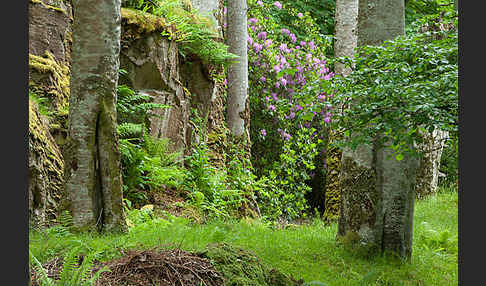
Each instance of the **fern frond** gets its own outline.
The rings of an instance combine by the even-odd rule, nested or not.
[[[79,247],[75,247],[70,251],[66,254],[63,260],[63,266],[62,270],[60,274],[60,279],[58,283],[58,285],[75,285],[77,284],[72,284],[73,280],[72,280],[74,275],[73,275],[77,262]]]
[[[30,260],[34,263],[34,266],[41,275],[40,276],[41,281],[41,285],[46,286],[54,286],[54,283],[52,279],[48,277],[48,275],[46,271],[43,267],[42,265],[32,253],[29,249],[29,256]]]
[[[128,123],[122,123],[117,126],[117,130],[118,134],[121,139],[136,138],[140,138],[142,134],[142,131],[144,127],[143,124],[131,123],[126,122]]]

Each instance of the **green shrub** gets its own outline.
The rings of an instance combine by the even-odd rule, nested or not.
[[[345,130],[346,140],[341,141],[341,147],[346,146],[354,148],[360,144],[373,142],[378,145],[389,141],[399,161],[405,153],[416,155],[418,150],[409,147],[422,140],[418,130],[426,129],[430,132],[436,128],[449,131],[451,136],[456,136],[458,123],[458,53],[457,14],[451,13],[446,16],[432,15],[418,22],[417,26],[424,26],[425,23],[431,26],[436,26],[438,21],[447,29],[437,31],[433,29],[422,33],[415,33],[405,36],[400,36],[379,46],[361,46],[354,62],[355,66],[352,73],[346,77],[335,77],[334,82],[336,96],[332,97],[333,105],[338,106],[353,102],[357,103],[346,108],[342,114],[335,114],[332,127],[336,130]],[[348,141],[351,133],[356,134]]]

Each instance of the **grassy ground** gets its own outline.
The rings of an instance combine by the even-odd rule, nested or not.
[[[386,258],[367,259],[354,255],[336,243],[335,238],[338,224],[326,225],[317,220],[310,225],[296,226],[281,230],[272,228],[259,221],[244,220],[237,222],[214,221],[204,225],[194,225],[183,219],[177,218],[151,221],[134,226],[129,233],[124,235],[95,235],[91,234],[73,235],[60,228],[51,229],[46,232],[30,232],[30,250],[42,263],[57,255],[61,255],[74,246],[81,246],[85,252],[100,251],[99,260],[107,260],[119,256],[119,249],[136,248],[150,248],[155,246],[166,245],[192,251],[203,250],[208,243],[217,242],[225,242],[251,250],[255,253],[266,263],[307,282],[320,281],[330,286],[378,285],[438,285],[445,286],[458,284],[457,232],[457,210],[458,194],[449,188],[443,188],[440,193],[425,200],[416,202],[414,226],[414,243],[411,263],[405,265]]]

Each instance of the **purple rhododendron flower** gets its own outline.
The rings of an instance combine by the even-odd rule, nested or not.
[[[269,107],[268,107],[270,110],[275,111],[275,109],[276,109],[274,105],[269,105]]]
[[[331,79],[333,77],[334,73],[332,72],[324,76],[324,79],[327,80]]]
[[[287,50],[287,46],[286,43],[282,43],[279,48],[281,50],[279,51],[285,52]]]
[[[294,43],[297,41],[296,35],[295,37],[295,34],[292,33],[291,35],[290,33],[290,37],[293,44]]]
[[[227,85],[227,79],[224,80],[224,85]]]
[[[282,77],[281,79],[280,77],[280,81],[282,85],[282,86],[286,86],[287,82],[287,80],[286,79]]]
[[[272,96],[274,100],[278,100],[278,97],[276,93],[271,93]]]
[[[260,31],[262,32],[259,32],[257,36],[258,38],[263,40],[266,39],[267,33],[264,31]]]
[[[265,46],[266,48],[271,47],[269,46],[273,43],[271,39],[267,39],[265,42]]]
[[[300,41],[300,45],[303,46],[307,45],[306,44],[306,42],[304,41]]]
[[[300,12],[296,15],[300,18],[304,17],[303,16],[303,13],[300,13]]]
[[[264,137],[265,135],[266,137],[267,133],[265,129],[261,129],[261,133]]]
[[[264,76],[263,75],[260,79],[261,82],[265,82],[266,81],[266,77]]]
[[[290,30],[286,29],[287,28],[282,28],[281,31],[282,34],[290,35]]]
[[[278,64],[274,66],[273,69],[276,73],[280,72],[281,70],[280,66]]]
[[[328,118],[327,115],[324,119],[325,124],[326,123],[330,123],[331,120],[329,116]]]
[[[256,52],[258,52],[262,50],[263,46],[263,45],[256,43],[253,44],[253,45],[255,49]]]
[[[311,50],[314,50],[315,49],[315,45],[313,41],[311,41],[308,43]]]
[[[249,36],[248,35],[247,42],[248,40],[248,44],[250,47],[253,43],[253,39]]]
[[[280,87],[280,82],[277,81],[275,84],[275,87],[278,88]]]
[[[256,18],[252,18],[248,19],[248,22],[251,24],[257,24],[258,23],[258,19]]]
[[[262,7],[264,6],[263,2],[260,0],[256,2],[258,3],[257,4]]]
[[[292,111],[289,115],[289,118],[292,119],[296,116],[295,112]]]
[[[295,106],[295,108],[297,111],[302,110],[303,110],[303,107],[298,104]]]
[[[282,8],[282,4],[280,2],[276,1],[275,3],[274,1],[274,5],[278,8],[281,9]]]

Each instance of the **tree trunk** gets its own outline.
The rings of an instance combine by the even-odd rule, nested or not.
[[[416,175],[419,164],[418,159],[406,156],[401,161],[397,161],[389,148],[372,143],[368,145],[361,145],[355,150],[344,150],[342,155],[341,188],[341,206],[338,230],[338,236],[345,238],[350,238],[372,253],[392,252],[403,258],[411,259],[412,241],[413,212],[415,193],[415,183]],[[359,4],[358,27],[358,46],[367,45],[379,45],[386,41],[405,34],[404,7],[404,0],[362,0]]]
[[[357,32],[358,10],[358,0],[336,0],[335,31],[335,35],[334,54],[335,58],[344,56],[353,57],[357,44]],[[335,63],[334,70],[335,74],[339,74],[345,76],[351,72],[351,68],[345,68],[344,64],[340,63]]]
[[[334,54],[335,58],[346,56],[352,58],[357,47],[358,0],[336,0],[335,28],[335,33]],[[338,138],[328,136],[327,140],[328,144],[326,152],[326,161],[327,169],[325,173],[325,217],[328,219],[338,216],[337,205],[336,203],[339,199],[339,171],[342,152],[337,148],[330,148],[330,143]],[[334,66],[334,72],[339,75],[346,76],[351,72],[351,68],[346,66],[342,63],[336,62]],[[330,130],[327,135],[334,134]],[[341,110],[341,105],[335,109]]]
[[[247,27],[247,4],[245,0],[228,1],[228,19],[227,42],[229,46],[229,52],[239,56],[238,62],[230,64],[228,71],[228,90],[227,119],[228,127],[234,136],[241,137],[248,133],[249,114],[248,105],[248,67],[247,44],[247,38],[248,34]]]
[[[121,0],[87,0],[81,1],[74,1],[74,18],[71,87],[68,133],[70,137],[66,153],[66,186],[65,190],[69,196],[70,206],[74,225],[77,230],[126,231],[122,202],[122,187],[120,154],[118,148],[118,140],[116,128],[116,91],[118,78],[120,43],[120,25],[121,21],[120,8]]]

